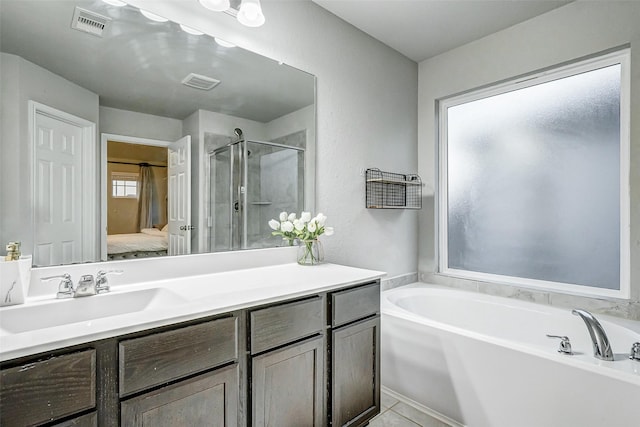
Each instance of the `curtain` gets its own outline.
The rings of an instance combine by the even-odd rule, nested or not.
[[[139,184],[140,188],[139,205],[139,229],[148,228],[152,228],[153,222],[153,177],[152,168],[148,165],[140,165],[140,179]]]

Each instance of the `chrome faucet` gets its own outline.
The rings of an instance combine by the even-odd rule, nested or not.
[[[107,271],[101,270],[97,273],[96,280],[96,285],[95,285],[97,293],[104,293],[110,291],[110,287],[108,284],[108,280],[107,276],[111,274],[122,274],[124,270],[111,270]]]
[[[65,274],[41,278],[41,281],[48,281],[56,279],[60,279],[58,287],[58,291],[55,297],[59,299],[68,298],[73,298],[75,293],[72,280],[70,274],[66,273]]]
[[[93,275],[82,275],[75,289],[70,274],[66,273],[65,274],[41,278],[42,281],[47,281],[56,279],[60,279],[58,291],[55,297],[59,299],[66,298],[74,298],[90,296],[102,293],[109,292],[110,288],[108,284],[107,277],[108,274],[120,274],[124,271],[120,270],[102,271],[102,270],[98,272],[95,281]]]
[[[572,314],[580,316],[586,325],[592,340],[594,351],[594,357],[602,360],[613,361],[614,357],[609,340],[602,326],[596,318],[592,314],[585,310],[579,309],[572,310]]]
[[[95,295],[97,294],[96,289],[96,283],[92,275],[82,275],[75,289],[74,297],[82,297]]]

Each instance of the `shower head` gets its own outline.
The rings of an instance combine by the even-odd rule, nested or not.
[[[235,128],[234,132],[236,136],[237,136],[239,141],[243,139],[243,133],[241,129],[239,128]]]

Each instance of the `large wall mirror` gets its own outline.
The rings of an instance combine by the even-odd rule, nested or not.
[[[133,6],[115,7],[100,0],[1,0],[0,5],[1,127],[0,242],[21,241],[23,253],[33,254],[35,266],[270,247],[281,245],[283,241],[271,236],[268,221],[282,211],[295,212],[313,209],[315,152],[315,76],[172,22],[149,19]]]

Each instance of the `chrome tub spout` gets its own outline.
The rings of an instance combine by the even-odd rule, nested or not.
[[[596,318],[592,314],[585,310],[579,309],[572,310],[572,314],[580,316],[586,325],[592,340],[594,351],[594,357],[602,360],[613,361],[614,357],[609,340],[602,326]]]

